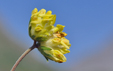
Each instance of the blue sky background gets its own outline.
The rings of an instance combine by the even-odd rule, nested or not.
[[[29,46],[24,48],[28,48],[28,47],[32,45],[33,41],[30,38],[28,34],[28,25],[32,10],[35,8],[36,8],[39,10],[43,8],[47,10],[52,10],[53,14],[57,14],[55,26],[57,24],[61,24],[67,26],[64,28],[64,32],[68,33],[67,37],[70,41],[71,45],[72,45],[70,49],[71,52],[68,54],[66,54],[67,59],[68,59],[66,63],[60,64],[52,62],[51,63],[55,65],[60,66],[67,65],[67,66],[72,64],[73,62],[76,63],[80,61],[89,56],[91,56],[96,53],[102,50],[103,49],[102,47],[98,47],[98,45],[104,45],[101,43],[107,42],[105,41],[113,31],[113,0],[0,0],[0,13],[2,13],[6,21],[4,21],[9,23],[4,24],[5,28],[5,30],[9,33],[6,33],[12,35],[14,39],[18,40],[18,44],[27,44],[25,45]],[[42,58],[44,57],[39,58],[44,60],[42,61],[46,61]],[[35,51],[36,53],[35,55],[37,56],[37,51]]]

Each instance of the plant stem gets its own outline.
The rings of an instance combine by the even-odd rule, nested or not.
[[[35,40],[33,46],[28,49],[21,55],[12,68],[11,71],[15,71],[16,68],[25,56],[31,51],[35,48],[37,48],[36,43],[36,42]]]

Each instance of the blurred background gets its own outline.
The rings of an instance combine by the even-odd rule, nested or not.
[[[36,8],[39,10],[43,8],[47,10],[52,10],[53,14],[56,14],[56,21],[55,25],[57,24],[61,24],[66,26],[63,31],[69,34],[65,37],[70,40],[71,45],[72,45],[70,49],[71,52],[65,55],[67,59],[67,62],[63,63],[56,63],[52,61],[47,62],[37,49],[34,50],[27,55],[22,61],[17,68],[16,71],[113,71],[113,20],[113,0],[0,0],[0,71],[10,71],[13,65],[22,53],[31,46],[32,46],[33,42],[30,38],[28,34],[28,24],[30,19],[31,13],[34,8]]]

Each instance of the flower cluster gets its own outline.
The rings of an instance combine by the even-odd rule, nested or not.
[[[47,11],[47,13],[45,9],[41,9],[38,13],[38,11],[36,7],[32,12],[31,18],[29,24],[29,34],[32,39],[38,41],[40,43],[40,47],[38,48],[39,50],[44,56],[47,60],[49,59],[59,63],[66,62],[66,57],[63,55],[70,52],[69,50],[66,50],[70,48],[71,44],[70,44],[68,39],[65,38],[66,34],[67,35],[64,31],[63,33],[63,30],[65,26],[58,24],[57,23],[56,27],[54,26],[56,18],[56,15],[54,15],[53,16],[52,11]]]

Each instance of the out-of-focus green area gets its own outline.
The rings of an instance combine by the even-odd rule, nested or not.
[[[0,71],[10,71],[10,69],[11,69],[13,65],[20,56],[26,49],[22,49],[21,46],[23,45],[20,46],[15,43],[17,42],[14,42],[7,37],[6,38],[6,34],[2,33],[4,32],[2,28],[4,27],[2,27],[2,23],[0,20]],[[32,56],[30,54],[26,56],[19,65],[16,70],[17,71],[55,71],[49,67],[44,65],[45,64],[42,64],[34,59],[33,57],[32,59]]]

